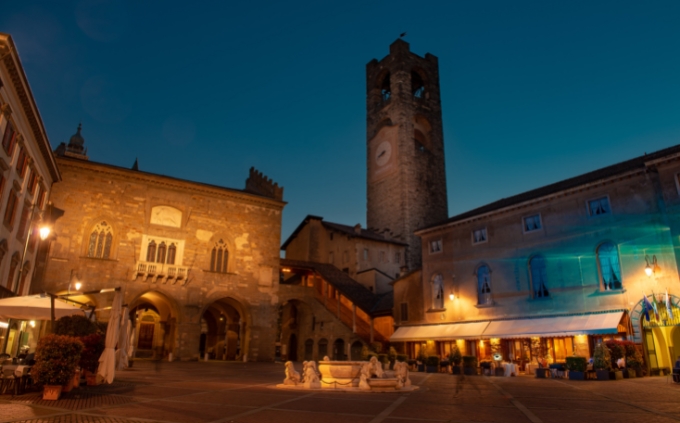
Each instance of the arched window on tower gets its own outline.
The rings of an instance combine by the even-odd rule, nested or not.
[[[534,298],[545,298],[549,297],[549,292],[547,288],[547,269],[545,257],[538,255],[531,257],[529,263],[530,273],[533,297]]]
[[[221,239],[215,244],[211,252],[211,256],[210,269],[213,272],[223,273],[227,273],[227,269],[229,254],[226,243]]]
[[[621,272],[620,268],[618,251],[616,245],[610,242],[606,242],[599,245],[596,253],[600,270],[601,282],[604,290],[616,290],[622,288]]]
[[[383,102],[384,102],[388,101],[391,97],[391,96],[390,73],[388,72],[382,79],[380,88],[381,90],[381,98]]]
[[[492,304],[492,295],[490,279],[490,268],[486,265],[482,265],[477,268],[478,290],[478,303],[481,305],[488,305]]]
[[[89,239],[87,254],[88,257],[97,258],[110,259],[113,239],[113,232],[111,226],[106,221],[102,221],[95,226],[90,234]]]
[[[415,70],[411,72],[411,82],[412,94],[414,98],[424,98],[425,92],[425,86],[424,81],[420,73]]]

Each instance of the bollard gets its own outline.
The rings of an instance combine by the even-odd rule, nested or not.
[[[170,353],[168,355],[168,361],[171,362],[173,361],[173,355],[174,354]]]
[[[210,354],[206,353],[204,355],[204,361],[207,362],[209,357],[209,355]]]

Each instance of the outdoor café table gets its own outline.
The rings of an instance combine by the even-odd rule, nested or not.
[[[1,365],[1,369],[4,374],[4,370],[13,370],[15,378],[16,378],[14,382],[16,387],[14,391],[21,395],[23,392],[32,366],[26,365],[11,364]]]
[[[517,376],[517,364],[513,363],[503,363],[502,365],[504,369],[504,375],[505,377],[509,377],[513,375]]]

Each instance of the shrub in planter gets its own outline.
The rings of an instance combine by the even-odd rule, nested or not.
[[[432,355],[427,357],[425,362],[427,373],[436,373],[438,370],[438,368],[440,360],[438,356],[436,356]]]
[[[604,343],[601,343],[596,346],[594,350],[593,361],[593,367],[596,371],[598,381],[599,380],[609,380],[610,376],[609,374],[611,369],[611,359],[609,350]]]
[[[105,348],[105,339],[100,333],[94,333],[90,335],[82,337],[80,339],[84,346],[79,362],[79,366],[84,370],[88,372],[94,372],[97,370],[99,363],[99,359]]]
[[[65,316],[55,321],[55,325],[53,333],[59,335],[64,335],[78,337],[87,336],[98,332],[98,325],[82,315],[74,315],[72,316]]]
[[[390,362],[390,368],[393,368],[393,366],[397,358],[397,353],[394,347],[390,347],[387,354],[389,362]]]
[[[397,354],[396,356],[396,360],[400,362],[408,362],[408,355],[404,354]]]
[[[384,365],[389,363],[389,359],[387,354],[378,354],[377,359],[383,366],[384,369]]]
[[[462,356],[460,351],[458,347],[456,346],[455,345],[452,351],[449,356],[449,360],[452,365],[452,374],[461,374],[461,370],[460,366],[462,361]]]
[[[615,340],[611,340],[604,343],[609,350],[610,354],[610,359],[612,368],[617,368],[619,360],[625,357],[626,351],[622,341]]]
[[[587,361],[585,357],[574,356],[566,358],[566,367],[569,372],[569,380],[585,380],[585,372],[587,368]]]
[[[35,358],[36,362],[31,371],[32,377],[37,384],[47,386],[62,386],[68,384],[72,386],[72,381],[83,347],[83,343],[79,340],[70,336],[56,335],[53,334],[45,336],[39,340],[36,350]]]
[[[463,356],[462,359],[464,374],[467,375],[476,375],[477,373],[477,357],[473,356]]]

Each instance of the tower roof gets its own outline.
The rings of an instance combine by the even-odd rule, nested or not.
[[[85,141],[81,133],[82,125],[80,122],[77,129],[77,132],[73,135],[71,137],[68,145],[69,149],[74,148],[80,147],[82,149]]]

